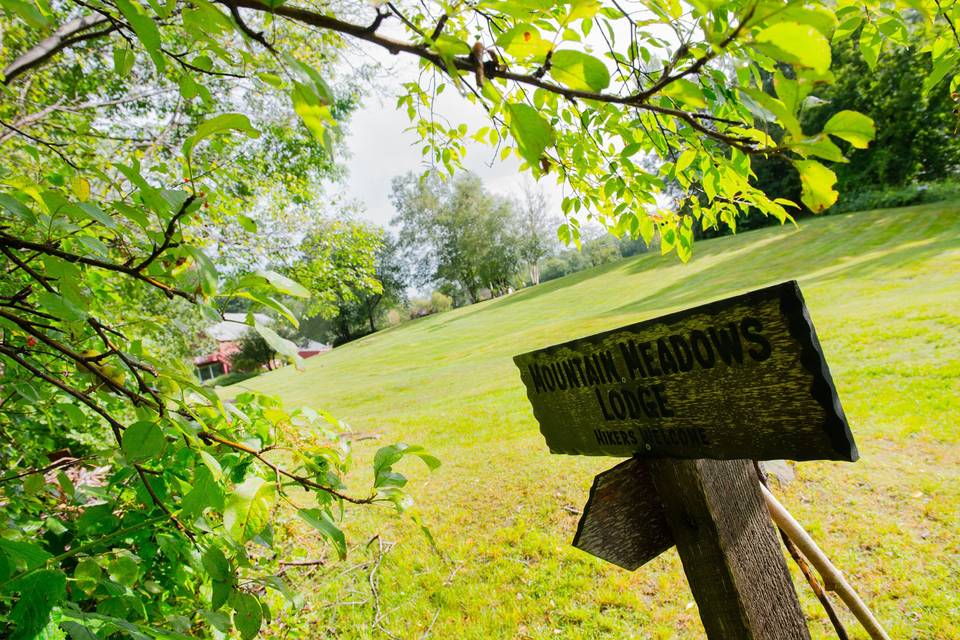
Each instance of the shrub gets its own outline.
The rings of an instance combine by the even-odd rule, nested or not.
[[[248,371],[244,372],[238,371],[232,371],[232,372],[221,375],[209,380],[204,383],[204,386],[213,387],[220,387],[232,385],[254,377],[260,374],[256,371]]]

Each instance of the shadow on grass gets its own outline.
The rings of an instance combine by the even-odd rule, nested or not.
[[[856,212],[803,220],[798,228],[770,227],[699,242],[695,247],[693,262],[682,266],[673,255],[664,256],[651,252],[598,266],[520,290],[510,295],[462,308],[448,318],[438,318],[425,330],[438,331],[487,311],[499,311],[518,303],[525,303],[591,280],[612,271],[622,270],[625,277],[648,276],[648,281],[638,282],[635,297],[628,302],[596,315],[617,316],[698,304],[739,292],[793,279],[820,282],[836,278],[870,277],[908,262],[922,261],[955,247],[960,221],[960,207],[955,203],[938,203],[909,208],[930,214],[918,225],[915,216],[904,216],[902,208]],[[684,269],[679,278],[657,276],[668,269]]]
[[[960,223],[960,209],[942,204],[925,206],[932,214],[925,224],[906,223],[896,210],[844,214],[806,222],[796,231],[772,228],[751,232],[751,244],[733,247],[728,244],[737,241],[738,236],[730,236],[710,242],[704,251],[695,252],[694,260],[713,263],[655,291],[655,308],[646,304],[654,293],[604,312],[608,316],[630,314],[653,309],[664,309],[704,302],[742,291],[793,279],[804,279],[810,283],[842,278],[866,278],[882,274],[907,262],[914,263],[925,261],[955,247]],[[645,272],[649,266],[639,262],[631,268],[635,273]],[[762,257],[754,254],[760,249],[764,250]],[[771,242],[778,242],[779,246],[771,248]]]

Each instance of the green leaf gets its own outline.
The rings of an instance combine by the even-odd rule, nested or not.
[[[811,160],[793,162],[799,172],[802,186],[801,200],[813,213],[818,213],[833,205],[838,197],[838,192],[833,188],[837,179],[835,173],[817,161]]]
[[[309,290],[297,282],[290,278],[274,271],[270,270],[260,270],[256,274],[263,278],[273,286],[278,292],[302,298],[309,298],[311,294]]]
[[[706,108],[707,104],[706,99],[702,90],[697,84],[684,78],[680,78],[670,83],[664,87],[663,94],[675,99],[691,108],[698,109]]]
[[[140,573],[139,569],[138,558],[124,548],[117,552],[112,560],[108,563],[107,568],[110,579],[124,586],[131,587],[135,585]]]
[[[876,132],[873,120],[866,115],[853,111],[845,110],[839,112],[831,117],[824,126],[823,132],[845,140],[855,147],[860,149],[867,148],[869,142],[873,140]]]
[[[158,457],[162,454],[166,447],[166,440],[160,428],[154,422],[142,421],[133,424],[124,431],[121,443],[121,449],[129,462],[135,463]]]
[[[127,42],[122,45],[114,47],[113,52],[114,72],[121,76],[127,76],[134,65],[136,58],[135,54]]]
[[[865,23],[861,31],[859,41],[859,50],[864,60],[870,69],[874,70],[878,63],[882,41],[879,32],[873,23]]]
[[[758,89],[747,87],[740,88],[741,94],[751,99],[767,113],[761,111],[758,115],[767,119],[771,114],[794,138],[802,138],[803,136],[800,123],[795,114],[790,111],[783,102]],[[756,112],[748,102],[747,107]]]
[[[14,567],[19,571],[25,571],[42,566],[53,556],[39,546],[30,542],[9,540],[0,538],[0,549],[12,562]]]
[[[298,354],[299,349],[296,344],[282,337],[269,327],[257,322],[254,328],[274,351],[283,356],[292,359],[299,367],[303,361]]]
[[[162,72],[165,66],[165,60],[161,51],[161,35],[159,29],[153,19],[145,14],[144,9],[134,0],[116,0],[115,4],[131,27],[153,61],[158,71]]]
[[[517,25],[501,34],[497,39],[497,45],[510,55],[521,60],[533,58],[544,58],[552,47],[551,42],[542,38],[538,29],[532,25],[524,23]]]
[[[828,40],[818,29],[811,25],[794,22],[780,22],[764,29],[755,37],[755,47],[777,60],[811,68],[821,74],[829,70],[831,62],[831,48]]]
[[[48,20],[40,11],[34,2],[26,2],[19,0],[3,0],[0,6],[4,11],[8,11],[17,15],[33,29],[42,29],[48,25]]]
[[[469,45],[461,39],[447,35],[441,35],[433,41],[433,48],[445,58],[451,58],[457,55],[468,55],[471,50]]]
[[[227,582],[213,580],[211,587],[211,607],[213,610],[217,610],[225,604],[229,598],[233,590],[233,580]]]
[[[205,121],[199,125],[193,135],[184,142],[182,148],[184,155],[189,155],[197,143],[206,138],[231,131],[241,131],[251,138],[256,138],[260,136],[260,132],[253,127],[246,115],[233,113],[219,115]]]
[[[7,590],[19,592],[20,596],[8,614],[8,618],[15,626],[9,638],[11,640],[31,640],[37,637],[48,623],[52,609],[66,596],[66,574],[55,570],[40,570],[10,584]]]
[[[236,485],[227,498],[223,519],[225,529],[232,538],[241,543],[251,539],[261,532],[269,521],[270,508],[274,494],[274,485],[257,476],[250,476],[240,484]]]
[[[319,531],[325,537],[331,541],[336,549],[338,556],[341,560],[345,558],[347,550],[345,537],[343,533],[334,523],[327,512],[315,508],[313,509],[301,509],[297,512],[298,516],[308,524]]]
[[[259,631],[262,622],[263,612],[259,600],[251,594],[244,592],[237,592],[231,596],[230,602],[234,610],[233,621],[243,640],[249,640],[255,637]]]
[[[675,173],[681,173],[692,164],[697,155],[697,149],[689,148],[684,150],[677,159],[674,169]]]
[[[816,136],[816,137],[788,143],[790,147],[805,157],[813,156],[834,162],[847,162],[840,149],[825,135]]]
[[[511,134],[517,143],[520,154],[531,166],[536,166],[545,149],[554,143],[554,132],[549,123],[534,108],[524,104],[515,103],[507,106],[510,117],[509,125]]]
[[[232,579],[233,573],[229,563],[222,551],[218,547],[212,546],[202,555],[202,565],[212,580],[223,582],[227,582]]]
[[[328,105],[334,103],[334,96],[329,86],[320,74],[312,66],[301,61],[288,54],[284,54],[283,58],[288,64],[299,80],[299,84],[302,84],[309,92],[313,94],[324,104]]]
[[[561,50],[554,53],[551,59],[550,73],[558,82],[576,90],[598,92],[608,87],[610,83],[610,76],[606,65],[600,60],[588,54],[573,50]]]
[[[948,55],[941,58],[935,63],[929,75],[924,79],[923,86],[923,91],[926,96],[947,74],[957,67],[960,60],[957,56]]]
[[[185,517],[197,517],[203,514],[206,509],[211,508],[219,512],[223,510],[224,504],[224,494],[220,486],[214,481],[212,473],[207,467],[199,467],[194,475],[193,486],[189,492],[184,496],[181,505],[181,511]]]
[[[322,142],[327,146],[327,128],[335,125],[330,108],[317,94],[304,84],[299,82],[294,84],[291,97],[295,111],[314,138]],[[328,153],[332,154],[332,149],[327,148]]]

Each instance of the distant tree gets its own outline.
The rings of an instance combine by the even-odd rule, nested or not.
[[[380,291],[369,290],[359,296],[359,304],[363,309],[370,332],[376,331],[376,323],[390,306],[402,305],[406,300],[406,291],[409,281],[407,266],[402,259],[398,240],[389,234],[383,233],[381,245],[375,253],[375,278],[380,284]]]
[[[254,372],[263,369],[272,370],[276,352],[261,335],[253,331],[248,331],[241,339],[238,345],[238,350],[230,356],[230,362],[233,369],[239,372]]]
[[[542,261],[553,253],[557,244],[556,231],[560,221],[548,214],[549,201],[542,189],[528,182],[523,185],[522,201],[517,213],[517,222],[520,257],[529,269],[530,280],[533,285],[539,284],[541,271]]]
[[[446,183],[437,175],[432,173],[425,176],[409,174],[394,179],[392,199],[398,213],[393,222],[400,227],[399,241],[410,264],[415,265],[414,271],[420,284],[456,283],[473,303],[479,299],[481,289],[488,287],[495,295],[504,292],[519,269],[520,257],[513,215],[513,206],[508,199],[488,193],[477,176],[467,172]]]
[[[306,237],[300,248],[302,257],[287,269],[288,275],[301,284],[311,293],[304,311],[307,317],[319,317],[328,321],[340,343],[356,337],[358,320],[362,327],[365,316],[364,302],[371,296],[383,295],[383,286],[377,278],[377,254],[384,246],[384,235],[381,229],[352,220],[333,220],[320,225]]]

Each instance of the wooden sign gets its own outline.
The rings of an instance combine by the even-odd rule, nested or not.
[[[792,281],[514,357],[547,445],[553,453],[680,459],[825,459],[854,461],[859,456],[797,282]]]
[[[573,541],[573,546],[625,569],[634,570],[673,546],[674,541],[646,460],[632,458],[596,476]]]

